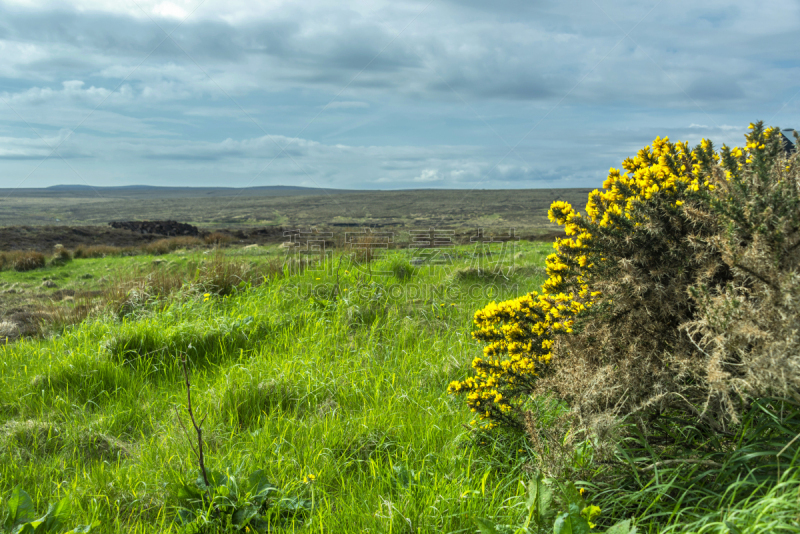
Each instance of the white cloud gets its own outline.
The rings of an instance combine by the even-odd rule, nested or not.
[[[67,158],[88,157],[90,154],[76,144],[69,131],[63,130],[56,135],[18,138],[12,137],[0,137],[0,160],[40,160],[48,157],[55,158]]]
[[[437,182],[441,180],[438,169],[423,169],[420,175],[412,179],[415,182]]]
[[[173,18],[184,19],[188,14],[185,9],[171,2],[161,2],[152,8],[152,13],[159,16]]]

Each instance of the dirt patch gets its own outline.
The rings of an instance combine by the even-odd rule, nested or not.
[[[186,234],[164,234],[104,226],[16,226],[0,227],[0,251],[32,250],[50,254],[58,244],[69,250],[82,246],[140,247],[171,236],[187,236],[205,238],[210,232],[180,223],[174,223],[179,226],[162,227],[163,232],[174,232],[178,228],[191,227],[198,233]],[[251,228],[223,229],[215,230],[219,242],[224,241],[233,244],[278,244],[288,239],[284,237],[284,229],[280,227],[255,227]]]
[[[23,306],[4,311],[0,307],[0,336],[4,341],[7,336],[9,341],[18,339],[22,337],[34,336],[40,333],[42,322],[45,318],[41,310],[37,309],[32,306]]]
[[[19,329],[18,325],[14,322],[9,320],[0,320],[0,339],[8,338],[9,340],[17,338]]]
[[[124,229],[142,234],[153,234],[170,237],[173,236],[196,236],[200,235],[199,229],[195,226],[170,220],[166,221],[117,221],[109,223],[109,226],[116,229]]]
[[[10,226],[0,228],[0,250],[4,251],[19,250],[34,250],[49,254],[58,243],[68,249],[72,249],[80,245],[88,246],[95,245],[109,245],[119,247],[125,247],[138,246],[160,238],[159,236],[135,233],[129,230],[111,228],[100,226],[83,226],[77,227],[55,226]]]

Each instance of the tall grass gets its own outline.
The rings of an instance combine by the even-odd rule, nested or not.
[[[641,527],[653,532],[720,531],[749,528],[754,525],[741,524],[740,519],[754,520],[763,526],[753,531],[767,532],[782,531],[800,531],[795,512],[795,530],[790,530],[791,521],[752,517],[752,511],[761,508],[769,509],[769,501],[785,499],[796,502],[798,495],[788,493],[788,488],[797,486],[800,481],[797,470],[800,453],[800,439],[796,439],[800,430],[800,405],[785,399],[758,399],[744,416],[742,424],[727,436],[702,432],[690,421],[682,422],[666,414],[657,423],[659,436],[672,436],[661,445],[655,444],[634,427],[631,431],[632,436],[621,444],[619,459],[624,463],[610,470],[610,475],[581,483],[593,491],[593,503],[605,510],[609,517],[637,517]],[[769,525],[781,524],[783,529],[765,528]]]
[[[10,251],[10,252],[0,252],[0,271],[7,269],[12,269],[19,272],[24,272],[44,267],[46,263],[46,259],[44,255],[35,251]]]
[[[357,532],[474,532],[474,517],[494,517],[510,523],[517,515],[503,506],[524,494],[524,459],[515,443],[476,441],[463,425],[470,413],[445,393],[447,383],[466,372],[465,362],[478,349],[469,336],[472,312],[488,294],[501,298],[526,289],[519,282],[458,281],[443,270],[404,272],[408,257],[402,253],[374,265],[376,273],[403,266],[402,274],[369,279],[343,261],[338,270],[306,270],[296,275],[276,264],[242,267],[242,259],[209,258],[205,264],[194,264],[179,289],[167,263],[153,268],[162,278],[140,287],[151,296],[126,316],[99,314],[56,337],[0,346],[0,474],[0,496],[18,485],[29,491],[39,509],[65,495],[73,499],[75,524],[101,520],[103,532],[175,532],[180,483],[197,478],[197,465],[174,408],[185,410],[185,388],[177,357],[184,354],[189,362],[196,413],[209,416],[205,424],[207,466],[233,475],[261,468],[275,485],[296,497],[314,499],[314,509],[308,518],[285,526],[284,531]],[[209,285],[186,289],[197,282],[208,280]],[[486,284],[471,293],[469,284]],[[45,447],[25,445],[44,441]]]
[[[78,245],[73,252],[73,257],[77,259],[100,258],[108,256],[116,256],[129,255],[135,252],[136,249],[132,247],[120,247],[108,245]]]

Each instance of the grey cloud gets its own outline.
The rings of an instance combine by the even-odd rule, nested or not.
[[[70,157],[92,158],[110,167],[123,161],[130,176],[179,180],[181,176],[223,176],[247,182],[272,158],[277,158],[263,176],[279,181],[289,176],[337,181],[344,186],[395,184],[459,186],[486,182],[487,187],[555,182],[583,185],[600,181],[608,168],[661,134],[697,142],[701,136],[742,144],[737,125],[772,116],[782,126],[800,126],[797,80],[800,73],[793,40],[800,26],[800,5],[794,0],[766,0],[767,6],[722,0],[676,0],[671,4],[613,0],[598,4],[579,2],[445,0],[374,3],[367,7],[335,3],[286,3],[252,16],[223,17],[224,3],[199,10],[172,33],[178,47],[147,17],[74,9],[61,2],[55,10],[13,6],[0,0],[0,95],[10,106],[0,103],[0,148],[5,162],[39,157],[44,149],[24,122],[52,138],[63,128],[82,127],[70,137]],[[180,19],[153,17],[169,33]],[[2,171],[26,174],[21,163]],[[523,141],[510,155],[508,145]]]
[[[714,77],[707,77],[695,81],[686,89],[690,97],[705,100],[728,100],[744,98],[745,94],[736,80]]]
[[[151,20],[97,12],[79,12],[66,9],[51,12],[0,5],[0,38],[27,41],[61,56],[93,58],[62,63],[48,59],[36,59],[24,68],[63,78],[65,72],[90,74],[97,71],[122,79],[149,53],[153,53],[147,65],[135,72],[130,83],[147,86],[148,94],[164,93],[180,99],[198,93],[218,94],[220,90],[195,67],[194,60],[215,77],[229,80],[224,89],[237,94],[280,85],[339,87],[346,85],[375,92],[391,89],[407,96],[458,99],[451,89],[467,97],[534,101],[560,98],[593,67],[595,71],[581,83],[571,97],[589,101],[662,99],[686,105],[685,91],[694,99],[711,102],[744,97],[757,88],[735,82],[763,65],[755,59],[769,47],[757,28],[743,39],[732,33],[743,15],[714,5],[698,12],[699,24],[710,24],[705,34],[678,24],[680,17],[658,11],[650,16],[629,39],[605,61],[601,61],[622,34],[599,10],[590,6],[581,14],[573,4],[564,8],[509,0],[495,6],[466,0],[429,10],[399,38],[400,25],[391,21],[392,11],[378,12],[376,19],[367,19],[346,9],[286,8],[278,15],[235,25],[222,20],[191,17],[173,33],[178,48]],[[736,65],[709,60],[724,53],[722,44],[741,52]],[[480,13],[517,12],[517,18],[497,21]],[[708,80],[682,81],[684,71],[703,71]],[[184,87],[160,92],[152,87],[169,81]],[[159,17],[156,21],[168,32],[179,22]],[[575,21],[583,22],[589,14],[597,18],[580,33]],[[618,23],[622,29],[633,25],[630,15]],[[625,9],[608,10],[613,21]],[[731,83],[718,82],[724,72]],[[637,17],[642,9],[632,9]]]
[[[45,158],[64,159],[87,158],[92,156],[83,149],[69,136],[69,131],[61,131],[58,135],[37,137],[0,137],[0,160],[41,160]]]

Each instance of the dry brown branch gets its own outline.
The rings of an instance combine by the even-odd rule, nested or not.
[[[179,416],[178,419],[186,434],[193,451],[197,457],[202,477],[204,482],[207,487],[210,485],[205,466],[204,458],[202,430],[202,426],[208,414],[203,417],[199,424],[196,421],[193,411],[191,400],[191,386],[186,358],[182,355],[181,361],[187,392],[187,409],[192,423],[197,436],[198,445],[196,450],[189,436],[189,433]]]

